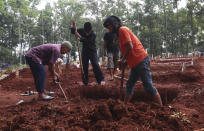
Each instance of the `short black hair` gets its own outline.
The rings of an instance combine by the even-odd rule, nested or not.
[[[84,30],[85,32],[89,32],[92,28],[92,26],[90,22],[85,22],[84,26]]]
[[[117,24],[120,26],[122,26],[122,24],[120,20],[117,16],[112,15],[112,16],[107,17],[104,21],[103,26],[107,28],[107,27],[111,25],[111,26],[115,26]]]

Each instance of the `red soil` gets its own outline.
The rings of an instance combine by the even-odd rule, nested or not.
[[[204,57],[196,61],[194,66],[186,68],[184,72],[180,72],[176,69],[171,67],[171,65],[165,65],[167,67],[151,66],[154,86],[157,88],[161,95],[164,106],[160,107],[151,103],[151,98],[144,90],[141,82],[138,82],[135,87],[135,93],[130,103],[128,103],[128,113],[126,112],[124,103],[120,99],[119,90],[120,84],[120,80],[108,81],[108,71],[104,69],[103,70],[106,82],[106,86],[100,86],[93,83],[96,82],[92,71],[90,70],[90,77],[89,81],[90,85],[86,86],[81,86],[80,68],[78,69],[74,66],[70,66],[68,72],[64,71],[61,84],[69,99],[69,103],[64,103],[65,99],[61,91],[56,84],[51,83],[53,82],[48,73],[47,85],[46,89],[52,91],[56,92],[54,100],[48,101],[41,101],[37,100],[37,95],[25,96],[20,96],[20,94],[28,90],[29,86],[35,92],[35,88],[32,76],[29,67],[20,71],[20,77],[16,78],[14,73],[12,73],[6,78],[0,81],[0,130],[29,130],[33,130],[80,131],[124,131],[145,130],[194,130],[204,128],[204,68]],[[17,105],[16,104],[19,100],[24,100],[24,103]],[[127,78],[129,71],[126,71],[125,77]]]

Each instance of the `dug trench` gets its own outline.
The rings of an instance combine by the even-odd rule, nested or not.
[[[122,92],[124,93],[120,94],[120,90],[118,88],[110,87],[105,88],[103,87],[93,86],[89,87],[85,86],[80,89],[80,96],[83,98],[100,99],[110,99],[108,98],[117,99],[121,99],[121,96],[123,99],[125,95],[124,91]],[[158,91],[161,97],[163,104],[165,105],[169,103],[177,97],[179,92],[179,88],[177,87],[170,87],[168,88],[157,88]],[[134,89],[134,93],[132,97],[131,102],[148,102],[148,103],[152,101],[152,97],[142,88],[144,87],[136,87],[138,88]]]
[[[113,81],[106,80],[106,86],[100,86],[96,84],[91,84],[96,81],[93,73],[90,69],[89,80],[90,85],[86,86],[82,86],[78,83],[81,81],[80,76],[80,69],[70,65],[68,74],[63,74],[61,84],[65,92],[68,97],[69,103],[65,104],[65,99],[59,88],[50,81],[52,81],[48,73],[46,89],[52,91],[56,92],[54,100],[48,102],[44,101],[32,100],[31,102],[23,103],[17,106],[3,107],[0,108],[0,129],[4,131],[9,130],[57,130],[62,131],[66,130],[71,131],[100,131],[105,130],[109,131],[142,130],[191,130],[200,129],[204,126],[203,105],[203,80],[197,71],[200,71],[204,68],[196,67],[190,67],[184,72],[182,73],[164,70],[166,72],[161,74],[159,73],[152,74],[153,81],[154,85],[158,90],[162,98],[164,105],[165,106],[161,107],[151,104],[151,98],[145,91],[140,80],[136,85],[134,91],[134,95],[131,102],[127,106],[129,114],[126,112],[123,100],[119,99],[119,94],[120,80],[116,79]],[[31,90],[35,90],[32,76],[29,68],[25,68],[19,72],[19,78],[13,77],[14,74],[4,80],[0,81],[1,89],[8,94],[12,92],[14,94],[21,94],[18,92],[26,92],[29,86]],[[104,76],[108,79],[108,71],[103,69]],[[126,71],[125,78],[128,78],[129,71]],[[32,96],[26,96],[24,99],[30,98]],[[153,72],[159,71],[156,68]],[[125,89],[125,82],[124,83],[124,91]]]

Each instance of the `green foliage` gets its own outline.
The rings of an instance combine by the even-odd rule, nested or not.
[[[8,62],[6,63],[10,62],[8,63],[12,62],[11,63],[15,62],[15,57],[13,57],[13,50],[11,49],[0,46],[0,57],[1,55],[0,59],[0,63]]]
[[[97,35],[96,43],[99,51],[99,56],[103,57],[103,38],[104,34],[107,30],[103,27],[103,20],[108,16],[113,15],[117,16],[122,20],[123,24],[131,29],[141,41],[146,49],[148,49],[149,54],[159,55],[163,52],[170,52],[175,54],[178,52],[184,54],[204,48],[204,13],[203,0],[187,0],[187,6],[179,9],[180,0],[142,0],[143,3],[133,1],[129,2],[122,0],[88,0],[84,1],[80,0],[59,0],[52,6],[48,3],[44,10],[38,10],[37,5],[43,0],[0,0],[0,47],[6,49],[0,53],[1,57],[0,62],[7,60],[15,62],[19,60],[23,61],[23,54],[30,48],[45,43],[60,43],[65,40],[69,40],[73,45],[73,49],[71,53],[71,58],[76,60],[76,39],[70,32],[70,28],[73,20],[77,20],[77,28],[83,27],[84,22],[88,21],[92,23],[93,29]],[[17,46],[20,47],[21,52],[16,50]]]

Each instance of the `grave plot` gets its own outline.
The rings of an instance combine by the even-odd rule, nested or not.
[[[164,106],[160,107],[151,103],[151,97],[145,92],[141,81],[139,80],[134,89],[134,95],[130,103],[125,106],[123,100],[118,96],[122,95],[124,98],[124,93],[120,95],[120,79],[114,79],[114,81],[106,80],[109,76],[108,71],[103,67],[103,73],[105,77],[106,85],[101,87],[97,84],[92,70],[89,71],[89,85],[85,86],[81,85],[80,69],[72,65],[69,66],[69,71],[65,70],[63,75],[61,84],[68,98],[69,103],[65,103],[65,98],[61,91],[56,84],[53,83],[51,77],[47,74],[46,90],[57,92],[54,95],[55,99],[50,101],[39,101],[36,94],[29,96],[21,96],[19,95],[29,89],[35,92],[35,88],[30,70],[27,68],[20,70],[19,77],[13,77],[12,72],[7,78],[0,81],[0,99],[2,98],[0,109],[0,130],[57,130],[62,131],[66,130],[73,131],[88,131],[113,130],[117,131],[134,130],[193,130],[202,129],[204,126],[204,113],[203,115],[204,105],[203,101],[204,97],[204,57],[194,59],[194,65],[185,67],[187,68],[183,72],[172,65],[156,62],[151,63],[152,76],[154,85],[158,90],[161,95]],[[125,78],[128,78],[129,70],[128,68],[125,73]],[[18,105],[15,104],[21,100],[25,101]],[[124,91],[126,82],[124,81]],[[120,72],[118,72],[118,76],[120,76]]]

